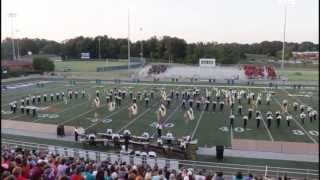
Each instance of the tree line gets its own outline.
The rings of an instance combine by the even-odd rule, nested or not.
[[[262,54],[272,59],[281,59],[282,47],[282,41],[265,41],[258,43],[249,44],[229,43],[207,42],[188,43],[183,39],[176,37],[165,36],[161,37],[154,36],[146,40],[133,42],[130,43],[131,53],[131,57],[139,57],[141,52],[141,42],[143,45],[143,55],[145,58],[156,59],[171,59],[178,63],[198,63],[199,58],[216,58],[218,63],[227,64],[232,64],[237,63],[242,60],[246,59],[246,54]],[[52,54],[60,56],[65,60],[75,59],[79,59],[82,52],[89,52],[91,57],[95,59],[99,58],[99,40],[100,42],[100,52],[101,58],[123,59],[127,59],[127,39],[121,38],[113,38],[105,35],[91,38],[81,36],[66,40],[60,43],[59,42],[43,39],[28,39],[30,38],[15,39],[16,51],[16,55],[19,48],[19,55],[22,56],[27,55],[30,50],[34,54]],[[304,42],[300,43],[288,42],[286,44],[285,59],[291,58],[293,51],[303,52],[304,51],[319,51],[319,44],[315,44],[311,42]],[[12,59],[12,46],[10,38],[6,38],[1,43],[1,59]]]

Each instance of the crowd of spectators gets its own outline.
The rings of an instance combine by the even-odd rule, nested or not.
[[[148,71],[148,75],[156,74],[160,74],[165,72],[167,70],[168,66],[166,65],[152,65]]]
[[[248,79],[256,78],[260,78],[267,77],[269,79],[275,79],[277,76],[275,68],[272,66],[268,66],[262,67],[254,65],[245,65],[243,66],[244,72],[245,74]]]
[[[276,78],[277,76],[275,69],[273,66],[266,66],[267,76],[268,78],[272,79],[272,80]]]
[[[94,161],[85,160],[81,158],[78,159],[70,157],[69,158],[63,157],[49,153],[25,150],[20,148],[12,149],[2,148],[1,165],[1,179],[6,180],[27,180],[25,179],[37,180],[41,179],[46,180],[96,180],[157,180],[219,180],[230,179],[235,180],[272,179],[270,178],[264,178],[261,176],[255,177],[251,174],[244,176],[240,171],[233,176],[227,176],[220,172],[213,173],[207,170],[200,170],[194,171],[193,169],[183,168],[178,171],[164,168],[163,169],[155,167],[130,165],[123,163],[111,163],[107,161],[103,161],[98,163]],[[281,178],[285,180],[289,178]]]
[[[243,66],[244,72],[245,74],[248,79],[257,78],[263,78],[265,76],[264,72],[264,68],[253,65],[245,65]]]

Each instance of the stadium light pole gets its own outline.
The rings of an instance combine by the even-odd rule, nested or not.
[[[101,38],[99,36],[98,40],[99,46],[98,44],[99,54],[99,60],[101,60],[101,56],[100,45]]]
[[[19,44],[19,40],[18,38],[16,42],[17,46],[17,59],[20,59],[20,55]],[[16,31],[17,33],[20,32],[17,28]]]
[[[288,2],[286,1],[288,0],[286,0],[284,6],[284,19],[283,34],[283,42],[282,53],[282,57],[281,68],[283,71],[284,67],[284,61],[285,45],[285,41],[286,25],[287,9]]]
[[[128,9],[128,69],[130,69],[130,9]]]
[[[16,13],[9,13],[8,15],[10,19],[11,17],[11,34],[12,46],[13,60],[16,60],[15,50],[14,39],[14,33],[13,22],[13,18],[16,17]]]
[[[141,55],[140,53],[141,57],[141,61],[142,63],[143,55],[143,40],[141,38]],[[141,28],[140,27],[141,35],[143,33],[143,29]]]
[[[285,42],[286,32],[287,16],[287,9],[289,5],[293,5],[295,4],[295,0],[279,0],[280,3],[284,5],[284,17],[283,32],[283,40],[282,55],[281,69],[283,70],[284,68],[284,64],[285,48]]]

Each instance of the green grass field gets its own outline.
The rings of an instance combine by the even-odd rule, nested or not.
[[[63,72],[66,66],[71,68],[71,72],[96,72],[96,68],[99,67],[115,66],[126,65],[128,64],[127,60],[120,60],[115,62],[113,61],[107,61],[109,62],[103,61],[90,60],[84,61],[85,60],[79,61],[61,61],[55,62],[55,71],[59,72]]]
[[[128,128],[134,135],[141,135],[144,131],[154,136],[156,129],[150,125],[156,121],[155,111],[160,107],[159,92],[161,88],[165,88],[168,95],[171,89],[182,91],[189,87],[171,85],[169,86],[161,86],[130,84],[110,84],[96,85],[95,81],[89,82],[83,81],[79,82],[75,85],[71,85],[66,81],[59,81],[46,84],[44,88],[40,88],[35,86],[29,86],[10,91],[2,92],[1,106],[2,108],[2,119],[7,119],[21,121],[56,124],[60,123],[72,126],[80,126],[88,130],[99,132],[104,132],[109,128],[116,132],[121,132]],[[181,99],[173,98],[171,105],[163,119],[166,125],[173,125],[173,127],[164,128],[163,133],[171,132],[178,138],[189,135],[198,140],[199,147],[211,147],[217,145],[224,145],[230,147],[231,136],[237,139],[266,140],[313,143],[318,143],[319,129],[319,121],[311,122],[307,119],[304,125],[298,119],[299,113],[293,112],[292,107],[289,105],[289,111],[297,121],[291,122],[291,127],[287,127],[284,119],[278,129],[273,121],[271,128],[267,130],[262,121],[259,129],[256,128],[256,123],[254,119],[248,121],[247,131],[242,128],[242,121],[240,116],[236,114],[235,125],[233,130],[225,131],[229,125],[230,107],[225,107],[223,111],[216,110],[214,113],[211,108],[207,111],[194,109],[195,120],[191,121],[184,118],[185,110],[180,108]],[[88,97],[69,100],[67,105],[60,101],[49,102],[34,106],[41,107],[47,107],[56,109],[56,112],[51,112],[44,110],[38,112],[38,117],[33,117],[29,115],[21,114],[19,110],[16,114],[10,114],[8,103],[16,100],[20,105],[20,99],[30,95],[38,95],[54,93],[63,91],[67,95],[67,89],[71,89],[80,91],[84,88],[87,92]],[[106,106],[104,91],[115,88],[128,91],[139,92],[148,91],[152,89],[156,92],[154,97],[147,108],[143,100],[137,102],[138,106],[138,114],[132,118],[129,118],[127,109],[131,101],[128,96],[123,100],[122,105],[112,112],[109,112]],[[318,91],[274,90],[275,94],[269,107],[264,103],[257,108],[264,113],[270,110],[274,113],[280,109],[279,103],[286,98],[291,105],[294,101],[312,106],[316,111],[319,107],[318,100],[319,95]],[[102,105],[99,109],[94,108],[92,105],[96,89],[100,90]],[[242,90],[258,93],[263,93],[263,101],[265,100],[264,95],[266,88],[259,88],[241,87]],[[242,100],[243,112],[246,113],[249,106],[246,102],[246,100]],[[54,118],[43,117],[43,114],[51,115],[54,114],[59,116]],[[306,93],[310,93],[311,97],[298,96]],[[109,123],[102,121],[104,119],[112,119]],[[200,88],[202,95],[206,89]],[[207,89],[211,90],[215,86],[211,86]],[[235,107],[239,106],[236,102]]]
[[[311,69],[293,68],[287,68],[289,69],[279,70],[278,69],[278,73],[282,76],[287,77],[289,81],[302,81],[306,80],[315,81],[319,81],[319,70],[317,69]]]

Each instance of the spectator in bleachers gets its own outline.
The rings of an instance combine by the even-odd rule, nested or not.
[[[236,172],[238,173],[234,176],[233,176],[232,180],[244,180],[244,178],[241,172]]]

